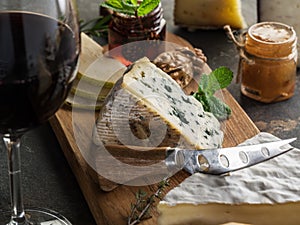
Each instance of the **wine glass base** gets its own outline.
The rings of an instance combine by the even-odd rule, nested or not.
[[[26,209],[25,212],[27,220],[26,222],[19,223],[14,221],[8,222],[10,220],[11,214],[10,212],[0,212],[0,218],[1,224],[3,221],[7,221],[8,223],[4,225],[72,225],[65,217],[51,210],[42,208],[29,208],[31,209]]]

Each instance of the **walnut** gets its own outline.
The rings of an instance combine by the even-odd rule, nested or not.
[[[153,62],[157,66],[172,77],[181,87],[181,88],[185,88],[191,82],[194,77],[199,76],[203,73],[203,68],[207,60],[201,49],[194,49],[194,51],[186,47],[181,47],[183,48],[178,48],[172,51],[165,52],[159,55]]]

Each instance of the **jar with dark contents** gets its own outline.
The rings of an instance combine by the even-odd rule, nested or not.
[[[163,43],[166,37],[166,22],[163,16],[163,11],[161,3],[152,11],[144,16],[136,16],[128,15],[116,12],[113,12],[111,22],[109,26],[108,35],[108,40],[109,50],[113,50],[112,52],[114,56],[121,57],[130,62],[136,61],[136,60],[145,56],[149,58],[150,60],[155,58],[158,55],[165,50]]]
[[[280,101],[288,99],[293,96],[296,82],[297,58],[297,37],[293,28],[285,24],[274,22],[262,22],[254,25],[250,27],[245,37],[245,42],[240,59],[239,72],[241,79],[241,91],[244,95],[261,102],[267,103]]]

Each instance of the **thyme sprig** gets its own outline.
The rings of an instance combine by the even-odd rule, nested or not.
[[[159,183],[157,187],[157,191],[149,196],[148,195],[146,191],[140,190],[136,193],[136,201],[131,206],[131,212],[128,218],[127,224],[130,225],[134,225],[138,224],[143,220],[151,218],[151,207],[155,201],[157,199],[161,200],[162,198],[162,193],[164,189],[168,186],[169,186],[169,179],[165,179]]]

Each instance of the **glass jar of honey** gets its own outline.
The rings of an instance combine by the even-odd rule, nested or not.
[[[162,49],[162,44],[158,41],[164,41],[166,37],[166,22],[163,16],[163,10],[160,2],[159,5],[151,12],[144,16],[135,16],[114,12],[112,14],[111,22],[109,26],[108,33],[108,45],[110,50],[117,48],[114,52],[114,54],[119,54],[119,56],[123,57],[127,60],[134,61],[142,57],[146,56],[149,58],[154,59],[158,55],[166,49]]]
[[[241,91],[244,95],[261,102],[267,103],[280,101],[288,99],[293,96],[296,82],[297,58],[297,38],[296,33],[292,27],[281,23],[273,22],[262,22],[251,26],[245,36],[244,44],[241,50],[239,69],[239,75],[241,78]]]

